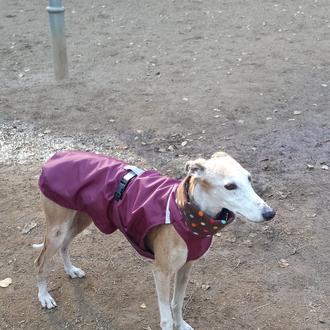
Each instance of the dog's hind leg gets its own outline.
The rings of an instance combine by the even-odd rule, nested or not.
[[[64,268],[67,274],[72,278],[81,278],[85,276],[84,271],[79,268],[75,267],[71,262],[70,257],[68,253],[68,249],[69,245],[73,238],[81,232],[90,225],[92,221],[90,217],[86,214],[81,212],[77,212],[73,220],[70,228],[67,232],[62,245],[60,249],[60,253],[62,257],[64,264]]]
[[[35,265],[37,269],[38,298],[42,306],[48,309],[56,307],[56,303],[49,293],[47,287],[47,273],[51,259],[62,246],[67,233],[70,228],[76,213],[76,211],[64,208],[45,198],[42,199],[42,200],[46,218],[47,228],[42,250],[39,256],[35,261]]]
[[[175,276],[174,292],[172,302],[171,304],[172,308],[174,324],[177,330],[193,330],[193,328],[183,320],[182,311],[183,304],[187,285],[189,279],[192,266],[193,262],[187,262],[184,266],[179,269]]]

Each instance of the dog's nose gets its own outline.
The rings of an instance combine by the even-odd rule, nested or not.
[[[276,213],[276,212],[273,208],[267,207],[265,207],[262,212],[262,215],[265,220],[268,221],[274,218],[274,217]]]

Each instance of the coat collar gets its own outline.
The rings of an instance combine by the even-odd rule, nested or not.
[[[184,218],[186,223],[192,232],[196,235],[207,237],[214,235],[224,228],[225,226],[229,224],[233,221],[235,217],[234,213],[224,207],[214,218],[198,208],[197,206],[190,201],[188,191],[189,193],[189,186],[191,177],[187,176],[179,185],[176,192],[176,203],[182,214]]]

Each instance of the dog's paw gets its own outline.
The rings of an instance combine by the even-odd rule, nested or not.
[[[188,323],[183,320],[180,324],[178,324],[175,326],[176,330],[194,330]]]
[[[85,272],[79,268],[78,268],[74,266],[71,267],[65,270],[68,275],[72,278],[81,278],[85,277]]]
[[[41,304],[43,308],[50,309],[55,308],[57,305],[55,301],[52,297],[47,291],[46,293],[40,294],[38,294],[38,297]]]

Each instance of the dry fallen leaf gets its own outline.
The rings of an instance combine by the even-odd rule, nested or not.
[[[210,289],[210,285],[204,284],[202,284],[201,288],[205,291],[208,291],[206,290]]]
[[[11,278],[7,278],[1,281],[0,282],[0,287],[6,288],[7,287],[12,283],[12,279]]]
[[[280,259],[278,262],[278,263],[281,268],[285,268],[289,266],[289,262],[285,259]]]
[[[24,229],[23,227],[22,232],[23,234],[27,234],[38,225],[37,224],[37,223],[33,221],[32,221],[29,223],[25,224]]]
[[[314,169],[314,165],[308,164],[306,164],[307,168],[310,169]]]
[[[303,111],[294,111],[294,115],[300,115],[302,112]]]
[[[329,168],[327,165],[323,165],[322,164],[321,169],[326,170],[330,169]]]
[[[140,306],[141,309],[146,309],[146,304],[144,303],[143,302]]]
[[[231,243],[235,243],[237,239],[235,236],[231,236],[233,237],[229,237],[227,240]]]

